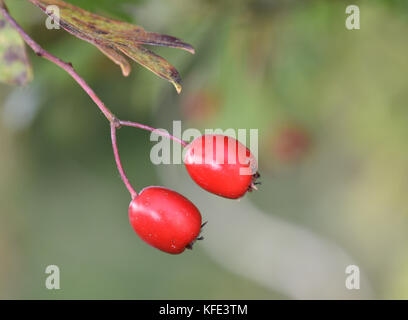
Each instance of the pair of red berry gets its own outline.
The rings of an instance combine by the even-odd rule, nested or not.
[[[201,240],[200,233],[203,226],[201,214],[194,204],[178,193],[163,187],[152,186],[144,189],[130,202],[129,213],[130,222],[137,234],[148,244],[158,249],[171,254],[181,254],[186,248],[191,249],[196,240]],[[237,199],[256,188],[255,181],[259,176],[257,172],[257,161],[248,148],[233,138],[220,135],[205,135],[196,139],[191,143],[187,145],[184,161],[187,171],[195,182],[207,191],[226,198]]]

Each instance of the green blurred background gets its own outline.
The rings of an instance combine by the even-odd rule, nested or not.
[[[129,78],[123,78],[119,68],[92,46],[60,30],[46,30],[44,14],[28,1],[6,1],[12,14],[31,36],[52,53],[73,64],[109,107],[121,118],[171,130],[173,120],[182,120],[183,128],[254,128],[259,129],[259,160],[263,183],[260,189],[238,202],[219,198],[203,191],[193,183],[181,165],[153,166],[149,156],[152,145],[147,132],[125,127],[119,131],[119,146],[125,169],[137,190],[150,185],[164,185],[180,192],[196,203],[208,224],[204,233],[206,240],[179,256],[171,256],[146,246],[132,230],[126,215],[130,198],[118,175],[114,162],[107,123],[90,99],[64,71],[29,52],[35,76],[31,84],[20,89],[0,84],[0,298],[79,299],[87,298],[132,299],[199,299],[408,298],[408,107],[408,41],[408,1],[365,1],[213,0],[148,0],[78,0],[70,2],[97,13],[142,25],[148,30],[174,35],[192,44],[197,52],[195,56],[173,49],[154,49],[175,65],[183,77],[184,90],[179,97],[172,86],[136,64]],[[345,28],[345,7],[350,4],[359,4],[361,12],[361,30],[351,32]],[[61,272],[61,290],[45,289],[45,267],[58,264]],[[347,290],[345,268],[351,264],[360,266],[361,290]]]

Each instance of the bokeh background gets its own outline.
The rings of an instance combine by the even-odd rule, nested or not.
[[[174,35],[192,44],[197,52],[195,56],[173,49],[154,49],[175,65],[183,77],[184,89],[179,97],[171,85],[136,64],[129,78],[122,78],[119,68],[92,46],[60,30],[46,30],[44,14],[25,0],[6,1],[12,14],[34,39],[52,53],[72,63],[111,109],[122,119],[136,121],[171,130],[173,120],[182,120],[183,128],[259,129],[259,160],[262,188],[238,202],[219,198],[201,190],[191,181],[182,165],[153,166],[149,156],[152,145],[147,132],[125,127],[119,131],[119,146],[126,171],[137,190],[150,185],[164,185],[180,192],[197,204],[208,224],[204,233],[206,239],[191,251],[178,256],[166,255],[144,244],[131,229],[127,214],[130,198],[118,175],[113,159],[107,123],[90,99],[64,71],[29,52],[34,71],[34,81],[21,89],[0,84],[0,298],[76,299],[303,299],[408,298],[408,81],[408,2],[403,0],[330,1],[226,0],[155,0],[143,1],[121,0],[78,0],[70,2],[100,14],[133,22],[153,31]],[[361,12],[361,31],[348,31],[345,27],[345,7],[350,4],[359,4]],[[53,291],[45,289],[45,267],[53,263],[61,269],[61,290]],[[345,267],[351,263],[361,267],[361,290],[345,289]]]

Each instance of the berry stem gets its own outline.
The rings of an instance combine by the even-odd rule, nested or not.
[[[134,122],[126,121],[119,121],[120,126],[126,126],[138,128],[149,131],[168,138],[179,143],[184,147],[185,147],[189,144],[183,140],[176,137],[172,135],[165,131],[160,130],[149,126]]]
[[[125,173],[122,165],[121,162],[117,145],[117,142],[116,131],[118,127],[118,123],[112,122],[111,123],[111,137],[114,156],[118,170],[120,174],[121,178],[130,193],[133,200],[137,195],[137,193],[132,186],[129,181]]]
[[[0,9],[2,14],[7,21],[16,29],[23,39],[32,49],[37,55],[46,59],[52,62],[66,71],[83,89],[95,103],[101,111],[110,122],[114,121],[116,118],[114,114],[109,110],[97,95],[92,89],[85,81],[85,80],[76,73],[71,63],[68,63],[63,61],[45,50],[28,35],[22,28],[10,15],[2,0],[0,2]]]
[[[123,169],[120,159],[117,144],[116,130],[122,126],[126,126],[138,128],[159,134],[159,135],[167,137],[179,143],[184,147],[187,145],[187,142],[173,136],[168,133],[136,122],[124,121],[119,120],[106,106],[99,97],[80,75],[75,71],[71,63],[67,63],[48,52],[44,49],[28,35],[9,13],[7,8],[3,0],[0,0],[0,11],[4,17],[16,30],[27,44],[34,51],[36,55],[44,58],[55,64],[64,70],[77,82],[93,101],[110,123],[112,144],[117,168],[124,183],[133,198],[134,198],[138,195],[130,183]]]

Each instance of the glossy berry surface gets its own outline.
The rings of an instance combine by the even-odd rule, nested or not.
[[[186,146],[186,151],[184,159],[185,166],[192,179],[200,186],[207,191],[226,198],[237,199],[243,196],[249,191],[255,189],[256,179],[260,176],[257,172],[257,161],[248,148],[235,139],[221,135],[202,135]]]
[[[194,204],[183,196],[176,192],[162,187],[148,187],[140,191],[142,192],[131,201],[129,208],[129,217],[131,225],[140,238],[150,245],[162,251],[172,254],[181,254],[186,248],[190,248],[200,234],[202,221],[201,214]]]

